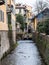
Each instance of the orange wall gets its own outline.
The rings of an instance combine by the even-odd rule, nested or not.
[[[32,21],[33,25],[32,28],[33,26],[33,30],[37,30],[37,24],[38,22],[36,18]]]
[[[0,11],[1,9],[4,13],[4,22],[2,21],[0,21],[0,30],[8,30],[8,26],[7,22],[8,24],[7,19],[6,8],[6,6],[5,5],[1,5],[0,7]]]

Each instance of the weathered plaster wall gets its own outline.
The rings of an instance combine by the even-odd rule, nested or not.
[[[10,47],[8,36],[8,32],[6,31],[0,31],[0,60],[1,58],[2,57],[4,53],[8,51]]]

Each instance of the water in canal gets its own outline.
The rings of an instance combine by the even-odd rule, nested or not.
[[[15,47],[15,50],[10,53],[12,54],[9,54],[6,58],[2,60],[2,65],[43,65],[41,61],[41,58],[38,51],[35,43],[32,42],[34,41],[28,40],[20,40],[19,42],[18,40],[18,45],[16,49]]]

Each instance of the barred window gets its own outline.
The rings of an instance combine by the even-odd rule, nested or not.
[[[4,22],[4,13],[1,9],[0,12],[0,21]]]

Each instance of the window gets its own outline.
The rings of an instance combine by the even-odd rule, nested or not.
[[[21,13],[21,9],[19,9],[19,13]]]
[[[4,23],[4,13],[1,9],[0,11],[0,21],[3,21]]]
[[[13,5],[11,5],[11,11],[13,11]]]
[[[1,45],[1,34],[0,36],[0,47]]]

